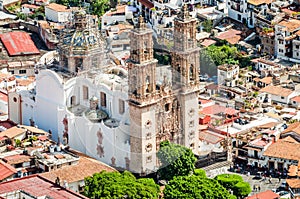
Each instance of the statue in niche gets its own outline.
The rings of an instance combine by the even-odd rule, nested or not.
[[[116,164],[115,161],[116,163],[116,158],[114,157],[112,157],[111,160],[111,165],[115,167],[116,165]]]

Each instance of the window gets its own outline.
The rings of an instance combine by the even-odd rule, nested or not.
[[[237,15],[239,22],[241,19],[241,15],[239,14]]]
[[[124,100],[119,99],[119,113],[122,114],[125,112],[125,104]]]
[[[166,103],[168,104],[165,104],[165,110],[166,112],[170,111],[170,103]]]
[[[299,49],[299,45],[296,45],[296,49]]]
[[[83,91],[83,98],[84,100],[88,100],[89,98],[89,91],[87,86],[84,86],[82,87]]]
[[[150,132],[146,134],[146,138],[147,140],[151,139],[151,133]]]
[[[148,143],[150,144],[147,144],[145,148],[146,152],[150,152],[152,149],[152,144]]]
[[[101,101],[101,105],[102,107],[106,107],[107,106],[106,103],[106,94],[103,92],[100,93]]]
[[[149,163],[152,162],[152,156],[148,156],[146,160],[148,164]]]
[[[195,144],[193,143],[191,143],[190,146],[191,149],[194,149],[195,148]]]
[[[194,121],[190,121],[189,123],[189,127],[193,127],[194,125]]]
[[[195,136],[195,131],[191,131],[189,134],[190,139],[194,138]]]
[[[281,99],[284,99],[284,97],[281,97]]]
[[[19,70],[19,74],[26,74],[26,70]]]

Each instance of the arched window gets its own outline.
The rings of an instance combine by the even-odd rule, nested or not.
[[[189,76],[190,80],[194,80],[194,67],[192,63],[190,66],[189,72]]]
[[[138,77],[134,76],[133,75],[131,85],[132,89],[131,89],[133,94],[136,95],[137,95],[137,78]]]
[[[147,93],[151,92],[150,85],[150,76],[147,76],[146,79],[146,83],[145,81],[146,85],[146,93]]]

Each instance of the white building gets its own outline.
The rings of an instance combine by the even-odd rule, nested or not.
[[[233,65],[226,64],[218,66],[217,74],[218,76],[218,83],[219,85],[223,85],[231,87],[234,87],[238,85],[238,81],[239,77],[238,78],[239,70],[239,66],[237,65]]]
[[[265,94],[265,98],[269,99],[273,102],[279,103],[288,104],[292,98],[298,95],[299,95],[299,90],[294,90],[286,88],[284,88],[280,86],[274,86],[270,85],[270,86],[265,87],[260,90],[260,93],[263,94],[263,93]],[[268,99],[267,101],[269,101]]]
[[[198,77],[199,55],[199,48],[195,45],[196,20],[187,16],[187,7],[184,6],[176,21],[175,31],[181,36],[183,30],[191,33],[189,38],[184,39],[183,43],[176,43],[176,47],[179,49],[173,57],[174,66],[169,66],[168,70],[171,76],[171,67],[176,67],[177,73],[172,74],[172,79],[174,83],[171,88],[169,81],[161,75],[157,78],[156,67],[157,61],[153,56],[152,30],[147,28],[141,16],[136,27],[131,33],[130,48],[130,60],[132,60],[128,65],[128,71],[121,67],[101,65],[103,60],[90,60],[95,58],[104,59],[101,43],[97,39],[95,28],[85,29],[88,25],[84,19],[86,15],[80,11],[74,14],[76,31],[73,36],[66,35],[59,49],[61,53],[60,65],[51,69],[41,69],[36,78],[36,88],[32,91],[24,91],[10,94],[9,103],[10,119],[19,123],[29,124],[33,120],[40,128],[51,131],[53,140],[62,140],[73,148],[113,166],[128,169],[134,172],[142,174],[148,173],[157,169],[156,153],[162,141],[167,140],[189,147],[196,155],[198,151],[199,135],[196,133],[198,129],[198,103],[199,81]],[[181,74],[180,66],[190,72]],[[86,30],[85,35],[88,39],[82,36],[82,29]],[[86,45],[89,45],[89,51],[85,50]],[[189,54],[183,52],[188,49]]]
[[[300,31],[300,20],[292,19],[290,20],[285,20],[275,25],[275,37],[274,42],[275,40],[275,55],[279,58],[292,58],[296,59],[300,58],[299,51],[299,45],[300,41],[296,41],[300,34],[299,29]]]
[[[28,15],[29,14],[31,14],[35,12],[35,10],[39,8],[39,6],[30,4],[23,4],[21,7],[21,12]]]
[[[66,6],[54,3],[50,3],[49,5],[45,6],[45,13],[46,19],[54,22],[65,23],[63,22],[71,21],[72,17],[72,9],[71,9]]]
[[[117,6],[116,9],[112,10],[111,10],[107,12],[102,16],[101,27],[102,29],[106,29],[108,25],[115,25],[116,22],[126,22],[126,20],[131,19],[133,19],[133,14],[132,10],[134,10],[131,6],[123,5],[121,6]]]

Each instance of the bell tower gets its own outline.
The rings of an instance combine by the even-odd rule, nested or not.
[[[181,89],[184,91],[188,89],[192,89],[199,86],[199,65],[200,67],[199,53],[200,49],[197,47],[196,36],[196,19],[190,17],[188,9],[186,4],[182,6],[182,7],[180,12],[174,21],[174,46],[172,54],[172,68],[173,66],[172,84],[174,89]]]
[[[200,62],[199,57],[200,50],[197,46],[196,37],[196,19],[189,16],[189,12],[186,5],[183,5],[180,12],[174,21],[174,46],[172,54],[172,83],[173,91],[176,95],[179,101],[181,122],[181,144],[191,149],[197,155],[199,151],[199,142],[198,127],[199,123],[198,118],[198,95],[200,90],[199,85],[199,74]]]
[[[130,118],[130,171],[137,173],[144,174],[154,171],[156,164],[156,109],[157,97],[158,95],[156,89],[156,72],[157,60],[153,58],[153,49],[152,30],[147,28],[141,15],[138,20],[138,23],[132,31],[130,35],[130,62],[128,65],[129,104]]]

